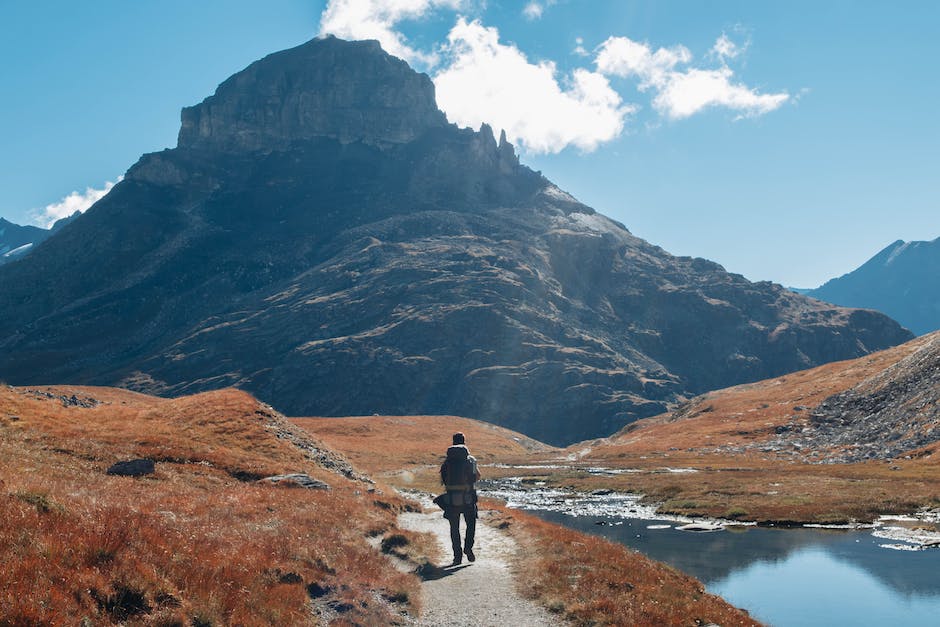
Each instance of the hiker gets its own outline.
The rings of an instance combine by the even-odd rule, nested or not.
[[[453,445],[447,449],[447,456],[440,469],[441,479],[447,493],[443,516],[449,520],[454,558],[452,566],[461,564],[464,553],[470,562],[476,561],[473,551],[477,513],[477,496],[473,484],[480,479],[476,460],[470,453],[465,444],[465,435],[459,432],[452,436]],[[462,512],[466,525],[466,535],[462,550],[459,523]]]

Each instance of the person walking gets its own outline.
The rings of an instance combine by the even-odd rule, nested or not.
[[[449,522],[454,557],[452,566],[460,565],[464,554],[470,562],[476,561],[473,551],[476,521],[478,513],[476,492],[474,485],[480,478],[476,459],[469,453],[463,433],[457,432],[452,437],[452,445],[447,449],[446,458],[440,469],[441,480],[446,490],[447,496],[445,500],[444,516]],[[464,517],[466,528],[465,539],[462,546],[459,523],[461,513]]]

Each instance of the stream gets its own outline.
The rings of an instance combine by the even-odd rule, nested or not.
[[[505,500],[510,507],[525,509],[546,520],[616,541],[700,579],[707,590],[746,610],[763,623],[780,627],[821,625],[940,625],[940,548],[925,548],[925,544],[940,539],[936,532],[911,532],[913,519],[886,519],[873,527],[858,529],[802,528],[783,529],[731,524],[711,532],[684,531],[677,528],[694,521],[687,518],[662,516],[651,506],[641,504],[637,495],[602,491],[586,494],[522,483],[522,479],[510,478],[481,484],[481,495]],[[717,521],[696,520],[708,527]]]

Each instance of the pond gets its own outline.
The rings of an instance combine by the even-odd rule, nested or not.
[[[940,549],[915,550],[917,545],[891,538],[891,533],[873,529],[843,530],[812,528],[779,529],[749,526],[730,526],[720,531],[703,533],[677,530],[687,519],[658,519],[654,509],[639,505],[636,496],[620,494],[580,495],[552,489],[526,487],[509,480],[491,484],[485,494],[506,500],[510,506],[525,508],[546,520],[617,541],[700,579],[709,591],[750,612],[758,620],[774,626],[849,625],[940,625]]]

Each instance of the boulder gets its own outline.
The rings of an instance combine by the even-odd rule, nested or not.
[[[155,461],[148,459],[135,459],[126,461],[118,462],[108,468],[107,474],[111,475],[137,477],[155,473]]]

